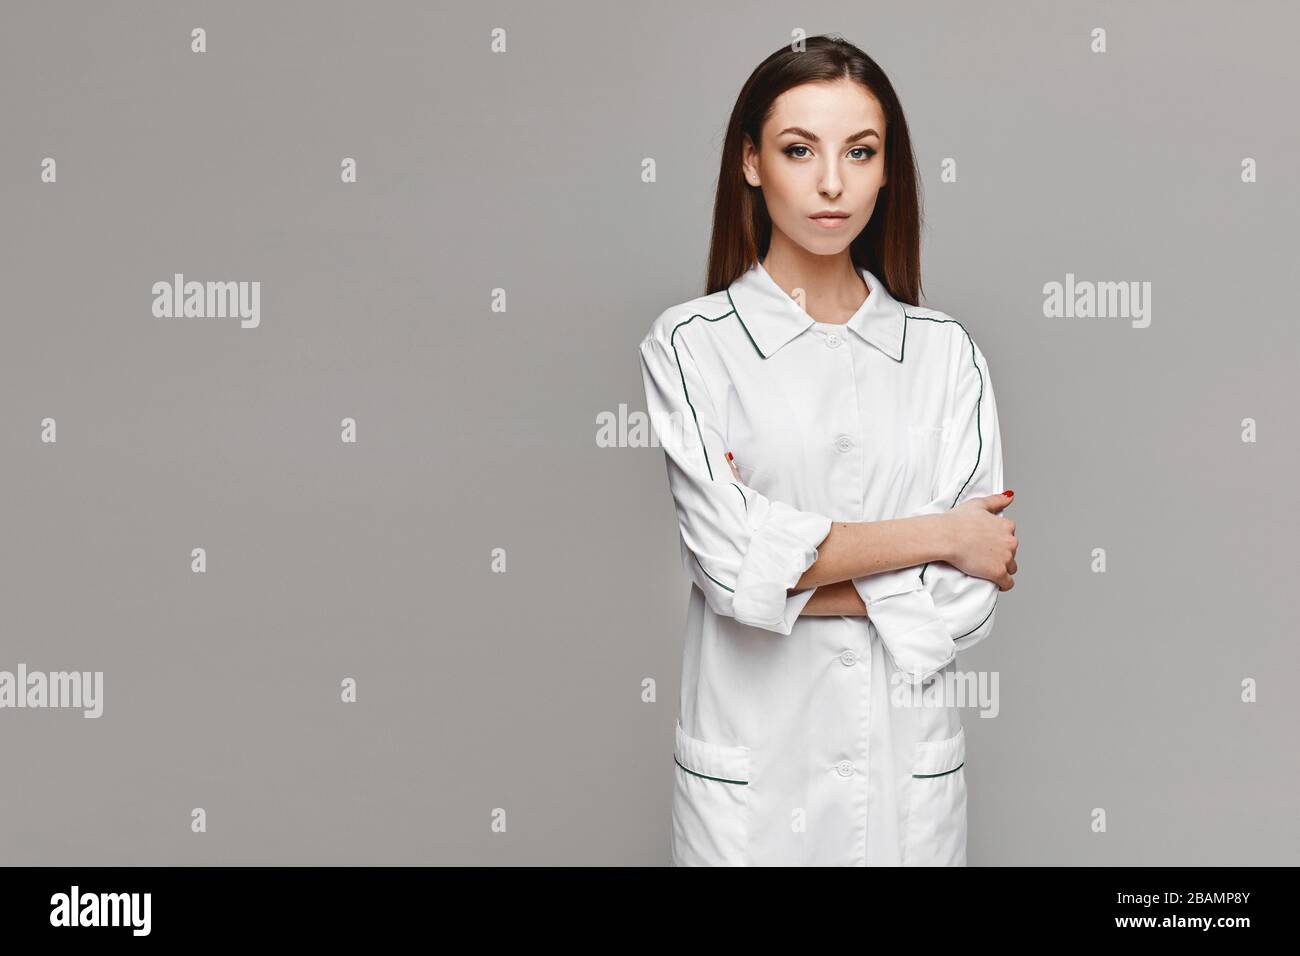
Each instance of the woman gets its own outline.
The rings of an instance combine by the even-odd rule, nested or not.
[[[998,592],[1012,588],[1016,569],[1014,523],[999,513],[1006,506],[997,415],[988,366],[965,327],[945,313],[911,304],[919,299],[919,205],[915,165],[903,112],[888,78],[865,53],[839,38],[813,37],[804,51],[778,50],[757,68],[740,93],[728,126],[717,189],[707,294],[663,311],[639,346],[648,410],[665,457],[691,588],[676,744],[671,851],[673,865],[965,865],[966,834],[965,738],[951,695],[923,707],[899,685],[923,683],[930,701],[936,680],[955,673],[954,655],[990,634]]]

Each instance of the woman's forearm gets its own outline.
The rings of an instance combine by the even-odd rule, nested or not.
[[[947,560],[951,553],[951,543],[948,533],[949,524],[944,514],[923,515],[870,522],[833,522],[829,534],[818,547],[818,559],[802,574],[792,591],[842,582],[852,583],[850,579],[938,560]]]
[[[868,616],[867,608],[851,581],[842,581],[831,584],[819,586],[801,611],[800,616]]]

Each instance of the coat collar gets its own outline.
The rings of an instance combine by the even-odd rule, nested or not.
[[[814,324],[814,320],[778,285],[760,262],[756,262],[726,289],[732,308],[763,358],[768,358],[788,342]],[[888,293],[883,285],[868,269],[857,267],[869,290],[868,296],[845,325],[866,341],[897,361],[902,361],[906,318],[903,306]]]

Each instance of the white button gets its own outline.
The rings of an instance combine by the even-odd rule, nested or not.
[[[841,341],[836,333],[832,332],[827,334],[826,339],[826,346],[833,349],[840,347]]]
[[[856,654],[852,649],[846,650],[841,654],[839,659],[844,666],[853,666],[856,662]]]
[[[842,435],[837,438],[835,443],[838,449],[842,452],[846,452],[850,450],[853,444],[852,438],[846,435]]]
[[[837,772],[842,776],[846,777],[852,775],[854,772],[853,764],[847,760],[842,760],[837,766]]]

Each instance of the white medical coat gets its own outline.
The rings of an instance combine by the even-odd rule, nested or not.
[[[815,589],[786,594],[815,559],[833,521],[871,521],[945,511],[972,497],[1000,493],[1004,486],[998,421],[988,364],[966,328],[944,312],[898,303],[868,269],[860,270],[870,294],[846,324],[817,323],[756,263],[727,289],[667,308],[638,345],[648,410],[655,436],[663,449],[679,528],[683,566],[691,580],[674,751],[671,847],[672,865],[965,865],[966,835],[965,737],[956,705],[916,706],[915,693],[955,667],[955,653],[986,638],[994,625],[998,586],[940,561],[853,579],[870,616],[800,617]],[[741,480],[737,481],[724,456],[732,451]]]

